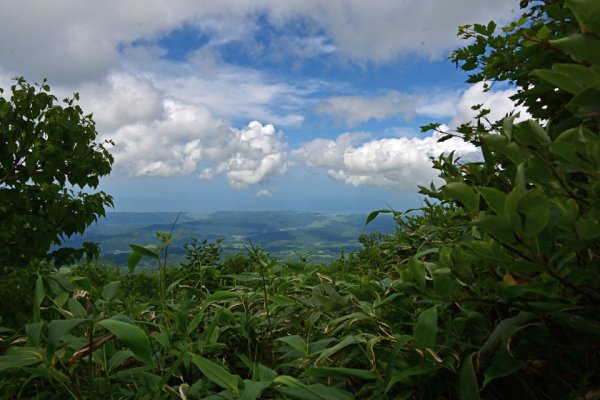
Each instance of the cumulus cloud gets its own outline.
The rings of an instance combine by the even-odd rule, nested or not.
[[[479,150],[470,144],[454,138],[441,143],[437,143],[442,134],[436,133],[431,136],[423,138],[388,138],[366,141],[359,141],[365,138],[365,134],[345,134],[338,137],[335,141],[320,139],[307,143],[291,154],[303,161],[307,166],[325,168],[330,176],[335,179],[354,186],[365,185],[371,185],[393,187],[403,190],[415,190],[417,185],[425,185],[436,179],[436,172],[432,167],[429,157],[435,157],[455,151],[456,155],[465,158],[478,158]]]
[[[478,104],[482,104],[483,108],[487,108],[492,111],[486,116],[492,123],[505,117],[510,111],[520,112],[520,120],[532,118],[524,107],[515,107],[514,101],[509,98],[516,93],[516,89],[494,90],[484,91],[483,83],[477,83],[468,88],[462,95],[455,107],[455,113],[450,124],[454,128],[462,123],[470,121],[478,114],[478,111],[472,109],[471,107]]]
[[[196,173],[200,178],[213,178],[223,174],[232,186],[238,188],[267,181],[269,177],[285,173],[289,165],[281,133],[277,133],[272,125],[263,125],[255,121],[242,130],[231,127],[226,120],[216,117],[203,105],[183,103],[173,99],[164,99],[157,113],[143,112],[131,121],[121,121],[122,125],[113,131],[109,130],[102,133],[102,138],[110,138],[116,144],[111,150],[115,157],[115,170],[133,176],[170,176]],[[102,120],[115,111],[109,107],[97,117]]]
[[[235,188],[239,188],[267,181],[270,177],[285,174],[290,166],[285,150],[285,146],[281,141],[281,133],[276,133],[273,125],[268,124],[264,126],[257,121],[253,121],[245,128],[241,130],[232,129],[228,139],[230,140],[228,149],[218,148],[213,148],[210,154],[214,160],[219,160],[216,165],[205,168],[200,172],[199,177],[204,178],[211,178],[218,174],[225,174],[230,184]]]
[[[161,118],[165,111],[163,104],[164,95],[154,84],[151,80],[140,76],[125,72],[114,72],[100,82],[85,85],[79,90],[85,95],[82,99],[82,106],[87,110],[94,110],[94,116],[100,130],[106,129],[110,130],[122,126]]]

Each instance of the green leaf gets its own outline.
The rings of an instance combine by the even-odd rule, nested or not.
[[[243,389],[240,395],[240,400],[253,400],[257,399],[264,390],[271,386],[272,381],[252,381],[245,379]]]
[[[40,347],[40,342],[41,332],[43,327],[45,323],[44,321],[39,321],[41,322],[37,322],[30,324],[26,325],[25,330],[28,337],[28,346],[35,347]]]
[[[581,62],[585,62],[585,61],[596,64],[600,64],[600,40],[597,39],[589,35],[577,34],[571,34],[571,35],[555,40],[549,42],[552,46],[557,48],[571,56],[576,61]]]
[[[232,299],[235,298],[239,298],[243,296],[243,293],[241,292],[221,291],[217,291],[209,296],[203,300],[203,305],[207,307],[210,303],[219,301]]]
[[[294,305],[296,304],[296,300],[287,296],[277,295],[269,295],[268,297],[269,301],[279,306],[289,306]]]
[[[473,357],[477,355],[477,353],[473,353],[468,355],[462,365],[459,378],[460,396],[461,400],[479,400],[479,391],[475,371],[473,365]]]
[[[42,303],[45,296],[45,291],[43,281],[41,277],[38,277],[36,280],[34,295],[33,308],[33,322],[40,322],[40,308]]]
[[[11,347],[6,351],[4,355],[0,356],[0,372],[11,369],[26,367],[39,363],[43,360],[43,356],[38,349],[27,347]]]
[[[525,312],[521,312],[516,316],[502,320],[497,326],[480,349],[479,352],[482,356],[487,354],[497,343],[502,338],[509,338],[515,330],[521,326],[529,322],[535,318],[534,314]]]
[[[333,387],[328,387],[321,384],[307,385],[300,381],[290,376],[282,375],[275,378],[275,382],[285,385],[285,387],[277,387],[277,390],[287,396],[301,400],[350,400],[355,397],[350,393]]]
[[[302,373],[302,376],[306,377],[321,378],[326,378],[343,376],[346,377],[354,377],[363,379],[368,380],[373,380],[378,378],[378,375],[372,371],[361,369],[350,368],[332,367],[317,367],[315,368],[309,368]]]
[[[504,213],[505,207],[505,203],[507,195],[503,192],[495,188],[491,187],[478,187],[477,189],[481,194],[486,202],[489,206],[496,214],[501,215]]]
[[[544,80],[558,88],[573,94],[576,94],[587,88],[597,85],[600,77],[595,71],[590,68],[577,64],[554,64],[551,70],[544,70],[540,69],[533,71],[532,74]]]
[[[379,214],[386,213],[391,213],[395,212],[393,210],[384,209],[380,210],[372,211],[368,216],[366,220],[365,225],[366,226],[374,220]]]
[[[211,381],[224,389],[230,390],[236,393],[239,393],[238,384],[238,379],[228,371],[220,365],[201,356],[196,354],[191,354],[192,361],[205,376]]]
[[[102,298],[108,302],[109,302],[113,299],[117,292],[120,285],[121,281],[113,281],[104,286],[101,295]]]
[[[566,107],[570,111],[576,116],[583,119],[596,118],[600,117],[600,90],[593,88],[586,88],[573,97]]]
[[[360,343],[356,336],[361,336],[359,335],[350,335],[345,337],[339,342],[333,346],[324,350],[319,356],[314,363],[319,364],[323,360],[327,358],[336,353],[342,349],[350,345]]]
[[[548,135],[544,129],[537,122],[533,120],[527,120],[515,126],[515,129],[513,133],[515,140],[521,144],[524,144],[530,146],[548,145],[551,141]]]
[[[308,355],[308,346],[305,340],[301,337],[297,335],[292,335],[294,336],[289,336],[277,338],[276,340],[284,343],[291,347],[299,352],[304,355]]]
[[[407,271],[407,276],[411,282],[414,282],[419,289],[425,289],[426,279],[425,267],[423,263],[415,258],[416,257],[411,257],[408,262]]]
[[[597,0],[566,0],[565,3],[568,8],[570,8],[584,31],[588,30],[600,36],[600,9]]]
[[[522,368],[525,364],[523,361],[517,360],[510,356],[508,352],[502,349],[495,353],[490,366],[485,370],[484,377],[484,383],[483,381],[482,389],[486,387],[493,380],[513,374]]]
[[[134,252],[130,252],[127,259],[128,269],[128,274],[132,274],[135,269],[135,268],[139,263],[141,259],[142,255],[140,253]]]
[[[135,252],[140,254],[140,255],[149,257],[158,260],[160,257],[159,253],[152,250],[146,247],[143,247],[139,245],[135,244],[129,244],[130,248]]]
[[[112,355],[108,362],[108,367],[109,371],[111,371],[119,367],[123,364],[123,362],[130,358],[134,356],[133,352],[129,350],[122,350],[118,351]]]
[[[73,298],[69,298],[67,301],[67,309],[72,313],[74,317],[84,319],[88,317],[87,311],[86,310],[79,302],[79,301]]]
[[[512,225],[508,223],[506,219],[499,216],[490,215],[486,216],[482,216],[475,221],[475,225],[496,239],[503,243],[507,244],[514,243],[516,239],[515,240],[514,231]]]
[[[479,208],[479,195],[474,191],[472,187],[462,182],[452,182],[445,185],[444,192],[449,200],[457,201],[461,203],[469,213],[476,213]]]
[[[431,363],[427,363],[400,369],[396,369],[392,372],[391,377],[386,387],[386,393],[396,384],[404,380],[409,377],[413,376],[424,375],[430,374],[440,368],[438,365]]]
[[[114,319],[106,319],[97,323],[96,325],[106,329],[118,337],[137,357],[141,361],[148,364],[152,364],[152,353],[146,333],[138,327],[130,323]]]
[[[538,234],[548,225],[550,217],[550,202],[548,198],[541,189],[533,189],[524,194],[519,201],[518,208],[525,218],[523,228],[525,235],[532,237]]]
[[[437,329],[438,316],[436,307],[431,307],[421,312],[414,327],[413,334],[414,341],[416,346],[423,348],[435,346],[437,343]]]
[[[87,320],[83,319],[66,319],[64,320],[52,320],[48,325],[48,334],[46,348],[46,354],[47,362],[51,362],[52,359],[60,341],[72,330]]]

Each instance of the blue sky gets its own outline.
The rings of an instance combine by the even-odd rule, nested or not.
[[[468,23],[507,22],[519,15],[518,2],[490,0],[378,0],[374,1],[260,0],[175,0],[168,2],[141,0],[107,1],[102,2],[21,0],[4,2],[0,14],[0,86],[7,87],[15,75],[39,81],[45,77],[60,98],[79,91],[83,109],[94,114],[101,140],[113,139],[115,162],[111,176],[104,179],[100,188],[113,195],[117,211],[195,211],[287,209],[350,213],[390,207],[403,209],[420,205],[416,186],[437,179],[428,158],[452,150],[465,157],[476,156],[477,150],[457,139],[438,144],[436,135],[419,133],[419,125],[439,121],[449,130],[472,116],[471,104],[483,103],[491,107],[498,119],[512,108],[510,88],[484,93],[481,86],[466,86],[465,77],[446,57],[461,43],[456,37],[456,26]]]

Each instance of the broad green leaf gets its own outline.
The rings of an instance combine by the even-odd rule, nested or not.
[[[296,304],[296,300],[287,296],[277,295],[269,295],[268,297],[269,301],[277,305],[282,306],[287,306],[294,305]]]
[[[52,359],[60,341],[66,335],[72,330],[87,320],[83,319],[66,319],[62,320],[52,320],[48,325],[48,335],[46,347],[46,353],[47,361],[51,362]]]
[[[505,202],[504,215],[503,215],[507,222],[509,222],[513,230],[520,231],[522,226],[521,225],[521,217],[519,213],[519,204],[523,195],[526,193],[524,188],[520,185],[516,185],[507,196]]]
[[[477,189],[481,194],[486,202],[489,206],[496,214],[501,215],[505,212],[505,203],[507,195],[503,192],[495,188],[491,187],[478,187]]]
[[[400,369],[396,369],[392,372],[391,377],[386,387],[385,393],[389,392],[390,389],[399,382],[400,382],[412,376],[425,375],[429,374],[435,371],[440,368],[437,364],[429,363],[427,364],[421,364],[414,366]]]
[[[473,365],[473,357],[477,355],[477,353],[472,353],[466,357],[461,368],[460,373],[459,379],[460,395],[461,400],[479,400],[479,391],[475,371]]]
[[[240,400],[254,400],[258,398],[262,392],[270,386],[274,382],[270,381],[253,381],[245,379],[243,388],[240,394]]]
[[[38,277],[36,280],[34,295],[33,308],[33,322],[40,322],[40,310],[41,304],[45,296],[45,291],[43,281],[41,277]]]
[[[356,336],[361,336],[359,335],[350,335],[345,337],[339,342],[330,348],[325,349],[314,362],[318,365],[322,360],[327,358],[336,353],[342,349],[350,345],[360,343]]]
[[[369,380],[373,380],[378,378],[378,375],[372,371],[361,369],[350,368],[332,367],[317,367],[315,368],[309,368],[302,373],[302,376],[307,377],[324,378],[344,376],[347,377],[354,377]]]
[[[28,337],[28,346],[35,347],[40,347],[40,342],[41,332],[46,321],[41,321],[30,324],[26,325],[25,330]]]
[[[482,389],[493,380],[513,374],[522,368],[525,364],[523,361],[517,360],[510,356],[508,352],[503,349],[501,349],[495,353],[490,366],[486,368],[484,375],[484,381],[482,387]]]
[[[523,226],[525,235],[532,237],[538,234],[548,225],[550,217],[550,201],[541,189],[534,189],[526,192],[520,199],[518,208],[524,217],[525,220]]]
[[[597,0],[566,0],[565,3],[567,7],[571,9],[577,20],[582,26],[584,30],[588,30],[600,36],[600,8]]]
[[[299,352],[304,355],[308,355],[308,346],[304,339],[297,335],[292,335],[294,336],[289,336],[277,338],[276,340],[284,343],[288,345]]]
[[[39,363],[43,360],[43,356],[38,348],[22,347],[11,347],[6,351],[4,355],[0,356],[0,372],[11,369],[29,366]]]
[[[148,248],[135,244],[129,244],[130,248],[135,252],[140,254],[140,255],[152,258],[158,260],[160,257],[159,253]]]
[[[411,257],[408,262],[407,271],[407,276],[410,280],[410,281],[414,282],[419,289],[425,289],[426,277],[426,273],[424,264],[420,261],[415,258],[416,257]]]
[[[207,305],[213,302],[232,299],[235,298],[239,298],[243,296],[243,292],[218,291],[203,299],[203,304]]]
[[[438,329],[437,324],[438,320],[437,307],[431,307],[421,312],[414,327],[413,334],[415,345],[421,348],[432,347],[437,344],[437,333]]]
[[[108,362],[108,367],[109,371],[111,371],[119,367],[123,364],[123,362],[130,358],[134,356],[133,352],[129,350],[122,350],[118,351],[112,355]]]
[[[535,318],[534,314],[525,312],[521,312],[516,316],[505,319],[500,322],[482,346],[479,351],[482,356],[486,355],[497,343],[500,339],[510,337],[515,330],[521,326],[529,322]]]
[[[515,131],[514,129],[513,135],[516,141],[522,144],[530,146],[537,146],[546,145],[550,143],[551,141],[545,129],[540,126],[536,121],[532,120],[527,120],[515,126]]]
[[[142,255],[140,253],[134,252],[130,252],[127,259],[128,269],[128,273],[131,274],[134,272],[135,268],[139,263],[141,259]]]
[[[73,298],[69,298],[67,301],[67,310],[72,313],[73,317],[80,318],[84,319],[88,317],[88,314],[86,310],[81,304],[79,301]]]
[[[457,201],[461,203],[469,213],[476,213],[479,208],[479,195],[474,191],[472,187],[462,182],[452,182],[445,185],[444,192],[449,200]]]
[[[235,375],[232,374],[220,365],[201,356],[196,354],[191,354],[192,361],[205,376],[211,381],[224,389],[230,390],[236,393],[239,393],[238,380]]]
[[[256,374],[258,375],[258,379],[262,381],[270,381],[274,380],[277,376],[277,372],[261,364],[258,364],[256,368]]]
[[[600,117],[600,90],[593,88],[586,88],[575,95],[567,105],[566,108],[576,116],[583,119],[596,118]]]
[[[152,353],[146,333],[138,327],[128,322],[112,319],[106,319],[97,323],[96,325],[106,329],[118,337],[138,358],[141,361],[148,364],[152,364]]]
[[[113,281],[104,286],[102,292],[101,297],[108,302],[109,302],[113,299],[117,292],[120,285],[121,281]]]
[[[350,400],[354,398],[351,393],[333,387],[329,387],[321,384],[307,385],[297,379],[290,376],[282,375],[275,378],[274,382],[285,385],[285,387],[277,387],[276,389],[287,396],[295,399],[306,400]]]
[[[597,85],[600,78],[592,69],[578,64],[554,64],[551,70],[535,70],[532,74],[544,80],[558,88],[572,94],[576,94],[587,88],[589,88]]]
[[[600,40],[597,39],[589,35],[577,34],[571,34],[571,35],[555,40],[551,40],[550,44],[571,56],[576,61],[582,62],[585,61],[596,64],[600,64]]]

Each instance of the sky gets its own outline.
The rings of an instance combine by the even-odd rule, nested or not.
[[[114,143],[110,150],[116,159],[110,176],[103,178],[100,188],[114,197],[116,211],[302,210],[335,213],[363,213],[382,208],[406,209],[420,205],[417,186],[440,182],[428,158],[452,151],[464,158],[477,157],[477,149],[456,138],[438,144],[439,133],[420,133],[420,126],[436,121],[449,130],[474,116],[471,106],[478,103],[491,107],[498,119],[514,107],[509,97],[515,90],[505,86],[483,93],[482,86],[463,83],[468,77],[447,59],[452,50],[464,45],[456,35],[458,26],[470,23],[509,22],[520,15],[518,2],[509,0],[168,0],[3,0],[0,6],[0,87],[8,88],[17,75],[33,82],[47,78],[54,93],[61,99],[78,92],[83,110],[94,115],[100,140],[111,139]]]

